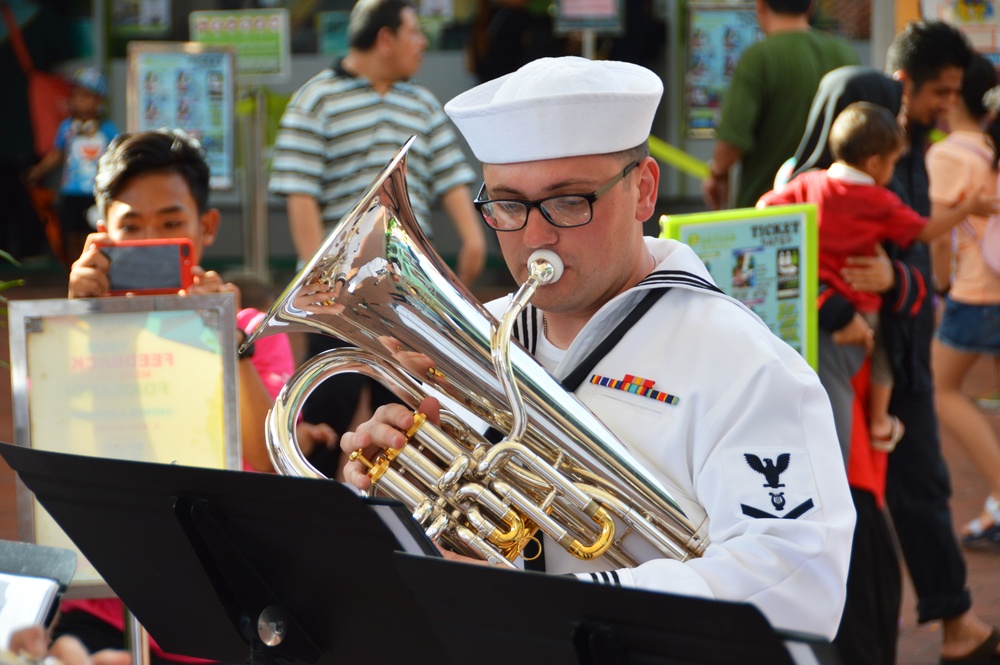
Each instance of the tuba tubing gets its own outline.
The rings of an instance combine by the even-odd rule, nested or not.
[[[404,503],[433,540],[445,543],[454,550],[510,566],[540,530],[579,559],[606,557],[617,566],[634,565],[652,549],[666,557],[681,560],[699,556],[707,545],[706,524],[692,524],[662,483],[635,459],[621,441],[510,336],[516,319],[537,288],[556,277],[558,256],[531,257],[531,275],[498,322],[457,279],[431,247],[416,221],[406,192],[405,157],[413,138],[394,156],[351,211],[332,230],[321,247],[288,286],[244,345],[268,334],[302,331],[332,335],[357,347],[325,352],[304,363],[282,390],[267,417],[268,452],[279,474],[324,478],[301,453],[295,440],[295,425],[302,405],[318,383],[341,372],[356,372],[376,379],[414,410],[427,394],[444,398],[438,426],[418,413],[403,450],[387,450],[369,461],[357,452],[355,458],[368,465],[374,488]],[[481,434],[489,426],[505,437],[493,445]]]

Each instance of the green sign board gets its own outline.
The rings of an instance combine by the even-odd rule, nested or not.
[[[202,44],[232,47],[236,55],[236,66],[237,82],[241,84],[270,84],[285,82],[290,74],[290,49],[288,13],[286,9],[213,11],[192,11],[189,18],[191,40]]]
[[[770,207],[765,209],[746,208],[714,212],[664,216],[660,219],[661,237],[676,239],[690,246],[703,261],[720,289],[742,302],[761,317],[774,333],[799,352],[813,368],[817,368],[817,223],[816,206],[809,204]]]

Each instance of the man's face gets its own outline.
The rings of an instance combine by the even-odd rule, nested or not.
[[[940,70],[936,78],[925,81],[919,88],[915,89],[912,81],[903,72],[900,76],[904,84],[904,102],[906,116],[908,120],[928,127],[943,118],[958,99],[961,90],[963,74],[963,69],[959,67],[947,67]]]
[[[519,284],[528,277],[527,262],[529,257],[536,249],[548,249],[559,255],[564,263],[564,274],[558,282],[541,287],[533,299],[533,304],[547,312],[589,317],[606,302],[644,277],[650,269],[649,256],[642,241],[642,223],[652,215],[655,202],[658,173],[654,160],[646,159],[622,181],[618,182],[593,203],[593,217],[587,225],[563,229],[550,224],[536,206],[530,210],[526,226],[518,231],[497,232],[499,243],[509,270]],[[614,156],[598,155],[509,164],[483,164],[487,198],[533,200],[563,194],[588,194],[594,192],[624,169],[627,164]]]
[[[400,80],[408,79],[416,74],[422,63],[423,54],[429,42],[421,30],[416,13],[412,8],[407,7],[402,10],[401,17],[401,23],[395,33],[391,33],[390,42],[390,57]]]
[[[107,234],[115,241],[130,240],[186,238],[192,240],[194,265],[199,265],[203,248],[213,243],[219,220],[218,211],[213,209],[199,215],[196,203],[184,178],[178,173],[146,173],[131,178],[109,204],[104,224]]]

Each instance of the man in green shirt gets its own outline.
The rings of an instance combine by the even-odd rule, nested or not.
[[[711,175],[702,185],[706,204],[712,209],[728,208],[730,171],[737,161],[741,161],[741,173],[735,199],[735,207],[753,207],[760,196],[772,188],[775,175],[784,161],[793,156],[804,130],[811,101],[824,74],[840,66],[859,64],[858,56],[848,42],[811,29],[808,22],[812,0],[756,0],[757,20],[767,38],[747,48],[741,57],[734,72],[730,88],[725,96],[711,164]]]

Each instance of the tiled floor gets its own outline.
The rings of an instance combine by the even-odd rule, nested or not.
[[[965,550],[968,569],[968,582],[972,595],[975,612],[994,625],[1000,626],[1000,547],[993,549]],[[950,467],[953,486],[952,507],[956,528],[978,514],[986,494],[986,485],[968,458],[957,446],[948,434],[944,431],[942,445]],[[915,599],[911,588],[907,582],[903,603],[897,664],[902,665],[929,665],[937,663],[940,640],[940,625],[935,623],[921,626],[916,625]],[[993,362],[982,362],[975,367],[966,384],[966,389],[972,394],[988,394],[1000,384]],[[991,418],[996,427],[1000,427],[1000,410],[991,412]]]

